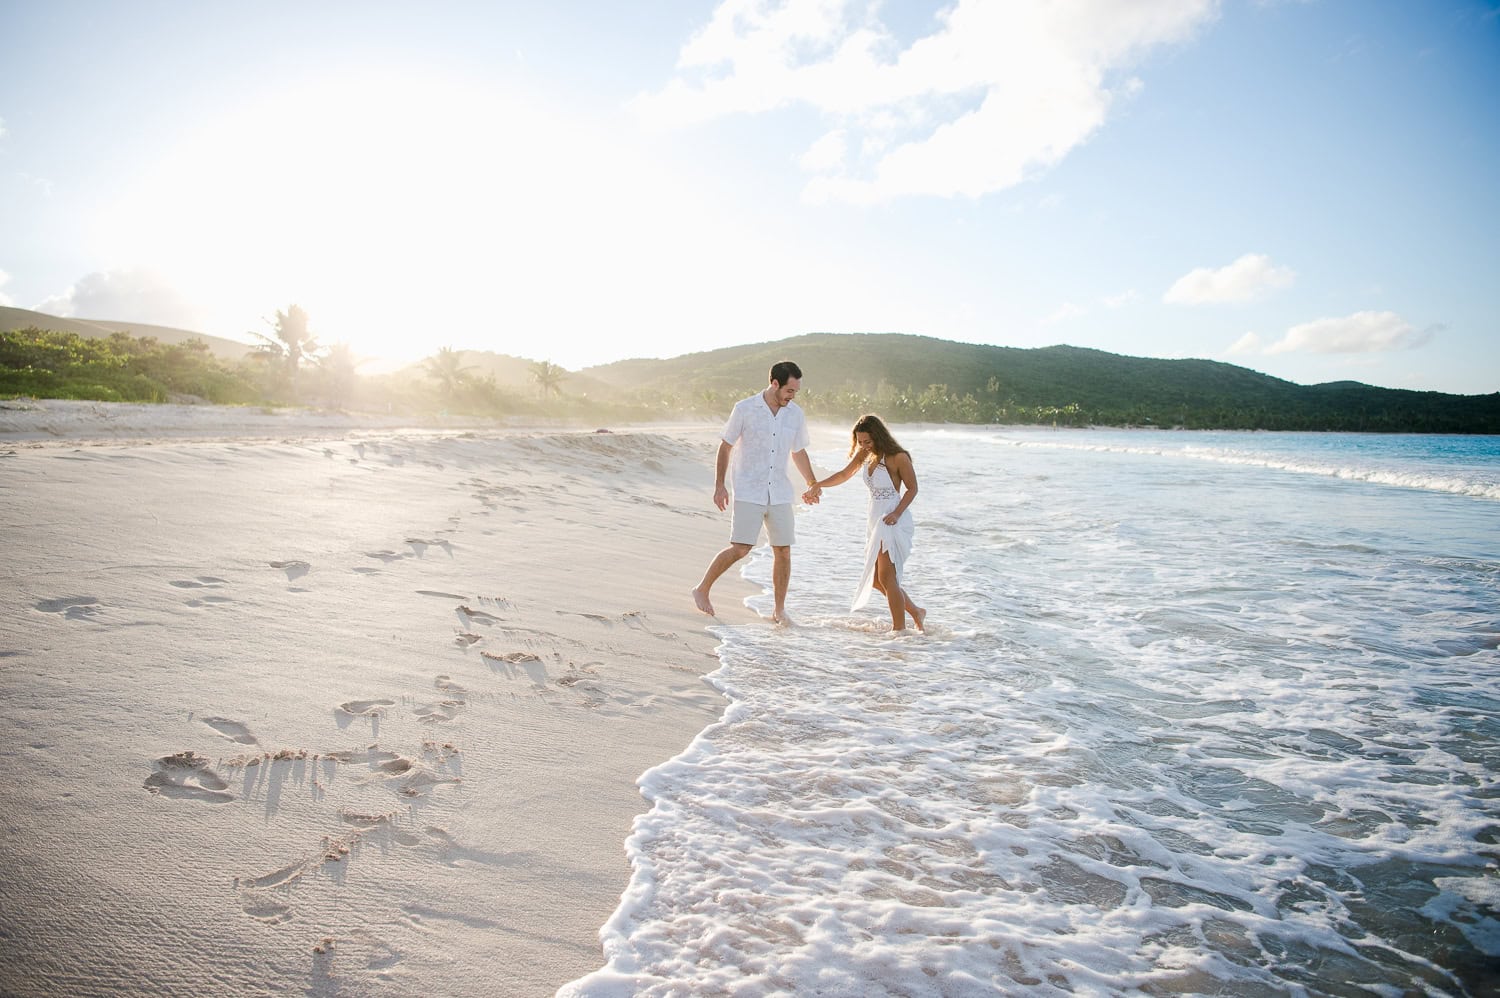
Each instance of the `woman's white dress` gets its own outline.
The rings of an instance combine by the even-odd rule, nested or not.
[[[900,496],[885,464],[881,462],[865,471],[862,476],[870,493],[868,516],[868,533],[863,574],[851,608],[857,610],[867,605],[873,590],[876,563],[881,549],[889,552],[899,580],[905,580],[904,565],[911,550],[915,525],[909,508],[904,511],[895,525],[887,525],[883,519],[898,505]]]

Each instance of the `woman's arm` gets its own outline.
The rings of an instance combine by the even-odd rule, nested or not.
[[[854,456],[845,468],[824,479],[815,482],[813,487],[826,488],[833,487],[843,483],[853,476],[865,458],[865,452],[860,452]]]
[[[900,500],[897,505],[884,519],[886,524],[894,525],[916,497],[919,490],[916,474],[909,453],[899,453],[886,458],[886,466],[892,473],[893,478],[899,483],[903,490]]]

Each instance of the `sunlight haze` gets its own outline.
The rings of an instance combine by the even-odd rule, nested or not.
[[[0,5],[0,51],[9,81],[0,94],[0,303],[64,316],[161,324],[247,341],[292,302],[306,308],[321,342],[405,362],[449,346],[551,360],[572,370],[629,357],[661,357],[812,332],[898,332],[1021,348],[1068,343],[1135,356],[1216,358],[1304,384],[1339,380],[1468,394],[1500,390],[1500,115],[1500,12],[1494,2],[1206,0],[896,3],[853,0],[676,0],[658,5],[449,3],[422,8],[391,3],[137,4]]]

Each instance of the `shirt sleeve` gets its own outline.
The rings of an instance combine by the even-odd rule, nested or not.
[[[744,426],[744,418],[743,407],[736,404],[721,432],[721,440],[732,445],[737,443],[743,432]]]

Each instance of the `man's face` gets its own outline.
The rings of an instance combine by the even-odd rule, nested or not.
[[[771,387],[778,401],[778,405],[784,406],[790,403],[795,397],[800,389],[800,378],[792,378],[784,385],[779,385],[773,381]]]

